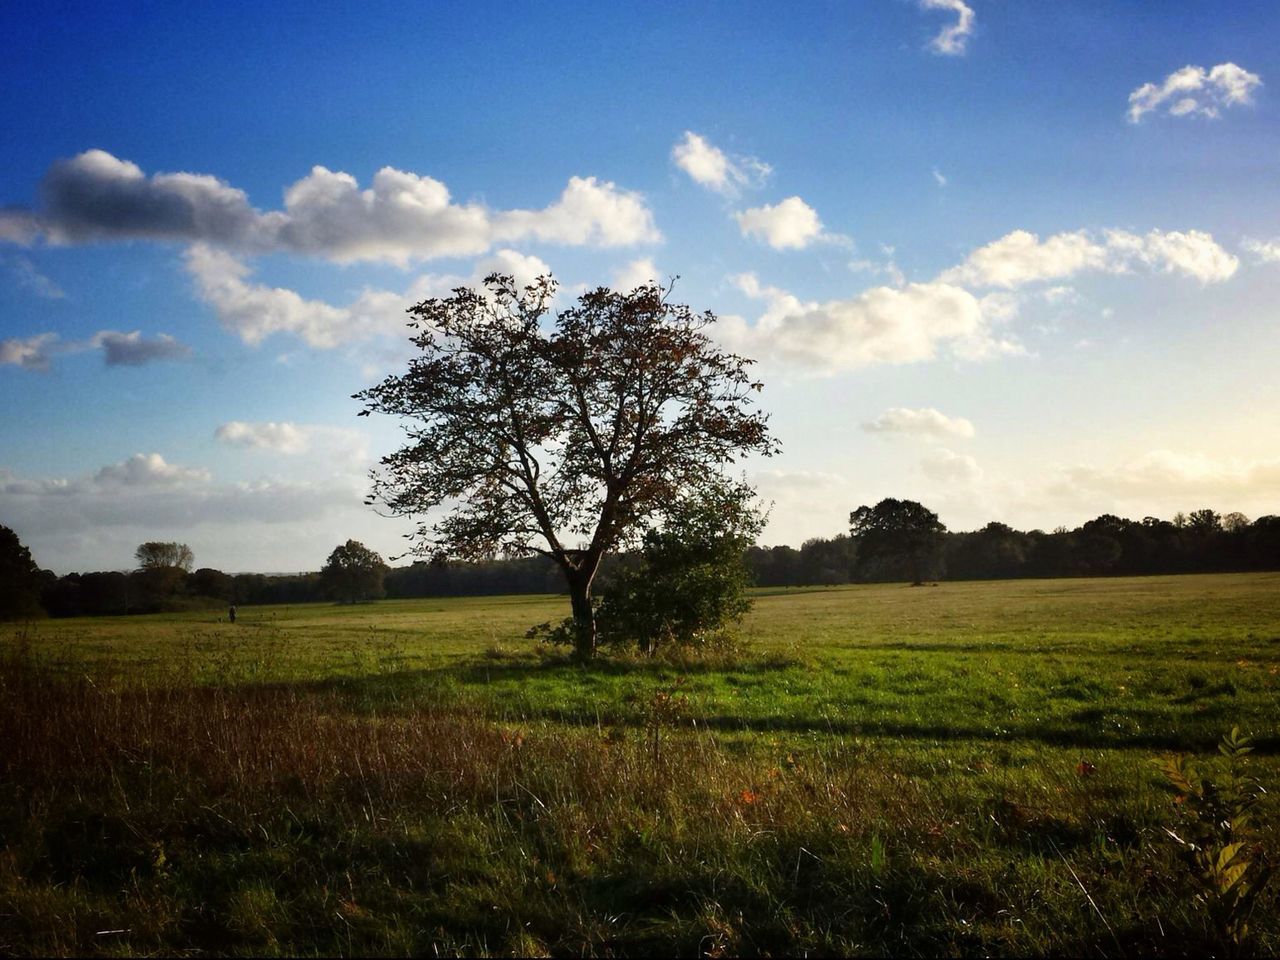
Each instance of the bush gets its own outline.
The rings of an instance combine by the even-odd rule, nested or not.
[[[744,554],[763,525],[763,517],[753,504],[753,494],[746,485],[719,482],[672,506],[664,515],[662,526],[645,532],[640,549],[613,573],[596,611],[600,645],[617,650],[633,649],[649,657],[663,647],[701,648],[726,642],[751,604],[746,592],[751,580]],[[555,643],[571,642],[574,635],[572,619],[555,628],[545,624],[529,632]]]

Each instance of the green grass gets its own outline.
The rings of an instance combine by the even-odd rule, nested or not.
[[[1255,773],[1280,790],[1280,574],[762,590],[744,627],[745,653],[684,662],[620,659],[584,669],[522,638],[528,625],[565,615],[565,598],[526,597],[401,601],[369,605],[244,608],[235,626],[201,614],[45,622],[0,628],[0,646],[13,651],[0,688],[0,735],[14,745],[0,763],[12,799],[0,803],[0,953],[137,953],[200,950],[229,953],[948,954],[1192,955],[1222,948],[1165,828],[1181,815],[1150,759],[1172,750],[1207,753],[1233,724],[1256,736]],[[1255,913],[1250,950],[1275,954],[1280,943],[1274,890]],[[1257,814],[1257,841],[1274,859],[1280,834],[1273,791]]]

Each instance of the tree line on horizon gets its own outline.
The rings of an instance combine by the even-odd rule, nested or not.
[[[1262,571],[1280,569],[1280,516],[1270,515],[1251,521],[1240,514],[1201,509],[1166,520],[1148,516],[1139,522],[1106,513],[1073,529],[1020,531],[997,521],[971,532],[948,531],[939,524],[925,533],[889,529],[877,538],[869,531],[812,538],[798,546],[748,546],[742,555],[751,583],[759,587],[795,587],[923,580],[974,580]],[[246,573],[231,575],[209,567],[195,568],[192,553],[181,544],[145,544],[138,547],[136,570],[73,573],[60,577],[37,566],[12,532],[0,527],[0,614],[8,618],[112,615],[221,608],[228,604],[248,605],[515,594],[563,594],[562,573],[545,556],[444,563],[423,561],[392,568],[356,540],[337,547],[322,571],[284,575]],[[602,595],[631,558],[621,554],[605,558],[599,577]]]

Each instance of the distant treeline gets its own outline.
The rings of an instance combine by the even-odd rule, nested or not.
[[[1225,572],[1280,569],[1280,516],[1265,516],[1251,522],[1236,513],[1222,517],[1207,509],[1168,521],[1150,517],[1138,522],[1106,514],[1073,530],[1020,531],[996,522],[974,532],[941,532],[926,564],[931,578],[955,580]],[[41,606],[53,617],[85,616],[219,608],[229,605],[306,603],[330,599],[317,572],[293,575],[227,574],[206,567],[190,573],[172,567],[133,571],[56,575],[42,570]],[[798,586],[910,580],[907,558],[886,550],[860,557],[858,539],[845,534],[808,540],[800,546],[751,547],[744,558],[758,586]],[[471,563],[416,563],[386,571],[385,595],[392,598],[564,592],[563,577],[551,561],[542,557]],[[612,571],[626,561],[624,556],[604,565],[598,591],[606,594]]]

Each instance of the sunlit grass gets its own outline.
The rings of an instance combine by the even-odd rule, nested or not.
[[[1280,685],[1280,576],[1245,575],[844,588],[764,593],[744,627],[746,651],[705,661],[614,661],[584,670],[522,638],[526,626],[564,614],[564,598],[493,598],[243,609],[235,627],[205,615],[43,622],[0,632],[9,659],[0,684],[0,775],[11,790],[0,810],[0,953],[138,953],[198,950],[229,953],[946,954],[1195,955],[1214,946],[1193,883],[1164,831],[1180,814],[1151,759],[1171,749],[1206,751],[1235,723],[1260,740],[1254,769],[1271,785],[1280,784],[1275,704]],[[1272,954],[1280,945],[1274,890],[1254,916],[1255,950]],[[1274,792],[1258,812],[1258,839],[1274,858],[1280,835]]]

